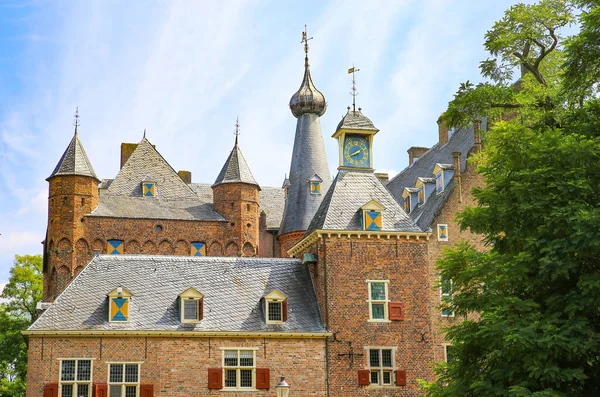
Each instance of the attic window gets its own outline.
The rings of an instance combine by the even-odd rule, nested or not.
[[[180,305],[180,319],[181,323],[197,323],[203,319],[203,296],[200,292],[193,288],[189,288],[183,292],[179,295]]]
[[[309,179],[310,186],[310,190],[311,194],[315,194],[316,195],[321,194],[321,184],[323,180],[316,174],[314,176]]]
[[[146,197],[155,197],[156,195],[156,183],[154,182],[150,182],[144,181],[143,183],[142,181],[142,186],[143,196]]]
[[[288,313],[288,305],[287,298],[284,294],[277,290],[273,290],[271,293],[267,294],[264,298],[265,320],[267,324],[281,324],[287,321]]]
[[[436,191],[438,194],[443,192],[444,190],[443,171],[440,171],[440,172],[436,174]]]
[[[418,204],[419,206],[424,204],[425,202],[425,191],[424,186],[420,186],[418,190]]]
[[[133,295],[131,292],[122,287],[118,287],[113,290],[107,294],[109,301],[109,322],[129,322],[129,313],[130,299]]]
[[[190,255],[193,256],[206,256],[206,243],[202,242],[192,242],[191,245],[191,250]]]
[[[403,206],[404,204],[404,209],[407,214],[410,214],[411,210],[410,194],[404,198]]]
[[[107,254],[111,254],[116,255],[123,254],[124,250],[124,247],[123,240],[119,240],[114,239],[110,240],[107,240],[107,248],[106,250]]]
[[[361,209],[363,212],[363,217],[362,221],[364,229],[365,230],[375,231],[382,230],[382,223],[383,211],[386,208],[374,200],[371,200],[366,204],[361,207]]]

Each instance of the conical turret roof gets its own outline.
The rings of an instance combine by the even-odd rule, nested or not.
[[[48,180],[55,176],[66,175],[75,175],[92,177],[99,181],[99,180],[94,171],[91,163],[87,155],[81,142],[78,137],[77,130],[75,130],[75,133],[72,139],[52,173],[46,180]]]
[[[236,143],[213,185],[213,187],[224,183],[244,183],[258,186],[246,161],[237,143],[237,138]]]

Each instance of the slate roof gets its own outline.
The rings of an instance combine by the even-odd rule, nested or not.
[[[99,180],[94,171],[91,163],[78,136],[77,132],[75,132],[74,136],[66,149],[52,173],[46,180],[48,180],[54,176],[65,175],[79,175],[92,177],[99,181]]]
[[[106,191],[106,195],[116,196],[137,197],[142,197],[142,191],[141,182],[144,180],[150,180],[156,183],[156,198],[171,200],[172,199],[195,199],[197,198],[194,192],[180,177],[177,173],[152,145],[146,138],[144,137],[137,147],[123,166]]]
[[[305,231],[308,227],[323,199],[324,194],[311,194],[309,181],[316,173],[323,181],[321,185],[321,192],[326,192],[331,184],[331,178],[327,160],[320,122],[318,115],[311,113],[306,113],[298,116],[289,175],[288,197],[285,203],[285,208],[279,231],[279,234],[297,231]]]
[[[308,228],[305,235],[306,236],[315,230],[363,230],[361,223],[361,213],[360,208],[371,200],[375,200],[385,207],[382,216],[382,231],[408,231],[421,232],[422,230],[415,225],[381,182],[377,176],[369,172],[339,171],[331,186]]]
[[[102,255],[94,258],[55,301],[32,325],[28,330],[133,330],[198,331],[325,332],[308,269],[297,260],[283,259],[125,255]],[[204,295],[204,319],[198,324],[180,324],[178,295],[191,286]],[[261,298],[276,288],[288,297],[288,321],[278,325],[265,324]],[[108,300],[105,294],[121,286],[134,294],[130,302],[130,318],[128,323],[108,323]]]
[[[361,111],[351,111],[349,108],[347,113],[338,124],[336,128],[336,131],[341,128],[363,130],[377,130],[372,121],[364,115],[363,115]]]
[[[225,183],[246,183],[258,186],[244,157],[239,147],[236,143],[215,181],[213,185],[214,186]]]
[[[439,213],[443,204],[449,196],[455,186],[454,182],[454,178],[452,178],[445,187],[442,193],[438,194],[434,191],[423,205],[415,207],[409,215],[412,221],[416,223],[422,230],[427,231],[431,226],[434,219]]]

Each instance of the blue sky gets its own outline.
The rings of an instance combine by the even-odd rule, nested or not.
[[[374,164],[378,171],[395,173],[407,166],[409,146],[432,146],[437,140],[437,119],[462,81],[479,81],[478,63],[486,57],[482,47],[484,33],[514,1],[423,0],[367,1],[157,1],[147,0],[34,1],[0,0],[0,284],[7,281],[14,254],[41,254],[47,218],[47,184],[46,180],[72,137],[74,107],[79,106],[81,118],[80,137],[99,178],[112,178],[118,171],[120,142],[139,142],[146,127],[148,138],[175,169],[191,170],[194,182],[213,182],[233,144],[235,119],[239,116],[241,128],[240,145],[258,183],[267,186],[280,186],[289,167],[296,121],[288,109],[288,101],[302,80],[304,52],[300,40],[305,23],[314,39],[310,43],[310,61],[313,80],[328,102],[328,110],[321,120],[332,175],[337,167],[336,143],[330,136],[351,101],[348,67],[357,65],[358,104],[380,130],[374,145]]]

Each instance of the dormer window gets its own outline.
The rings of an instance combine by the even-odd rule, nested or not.
[[[436,184],[435,189],[436,193],[439,194],[443,192],[445,188],[448,183],[452,178],[453,174],[453,164],[447,164],[437,163],[434,168],[433,173],[435,176],[435,180]]]
[[[316,174],[310,179],[309,180],[310,186],[310,190],[311,194],[321,194],[321,184],[323,180]]]
[[[418,192],[418,204],[419,206],[424,204],[425,202],[425,190],[423,186],[420,186]]]
[[[405,212],[410,215],[411,209],[410,195],[407,195],[404,199],[403,203]]]
[[[142,191],[143,197],[155,197],[156,195],[156,182],[144,181],[142,183]]]
[[[443,171],[441,171],[437,173],[435,177],[436,179],[436,191],[438,194],[443,192],[444,190]]]
[[[264,300],[265,318],[267,324],[281,324],[287,321],[288,313],[288,306],[287,297],[281,292],[277,290],[274,290],[268,294],[264,296]]]
[[[206,243],[202,242],[192,242],[191,245],[191,251],[190,255],[193,256],[206,256]]]
[[[107,254],[109,254],[118,255],[123,254],[124,250],[123,240],[110,239],[112,240],[107,240]]]
[[[134,295],[126,289],[121,287],[118,287],[113,290],[107,294],[109,301],[109,322],[116,322],[116,323],[129,321],[129,314],[130,298]]]
[[[386,208],[376,201],[372,200],[366,204],[361,207],[363,213],[363,217],[362,221],[364,229],[365,230],[375,231],[382,230],[382,221],[383,211]]]
[[[203,319],[203,296],[200,292],[193,288],[189,288],[183,292],[179,295],[180,305],[180,319],[181,323],[197,323]]]

